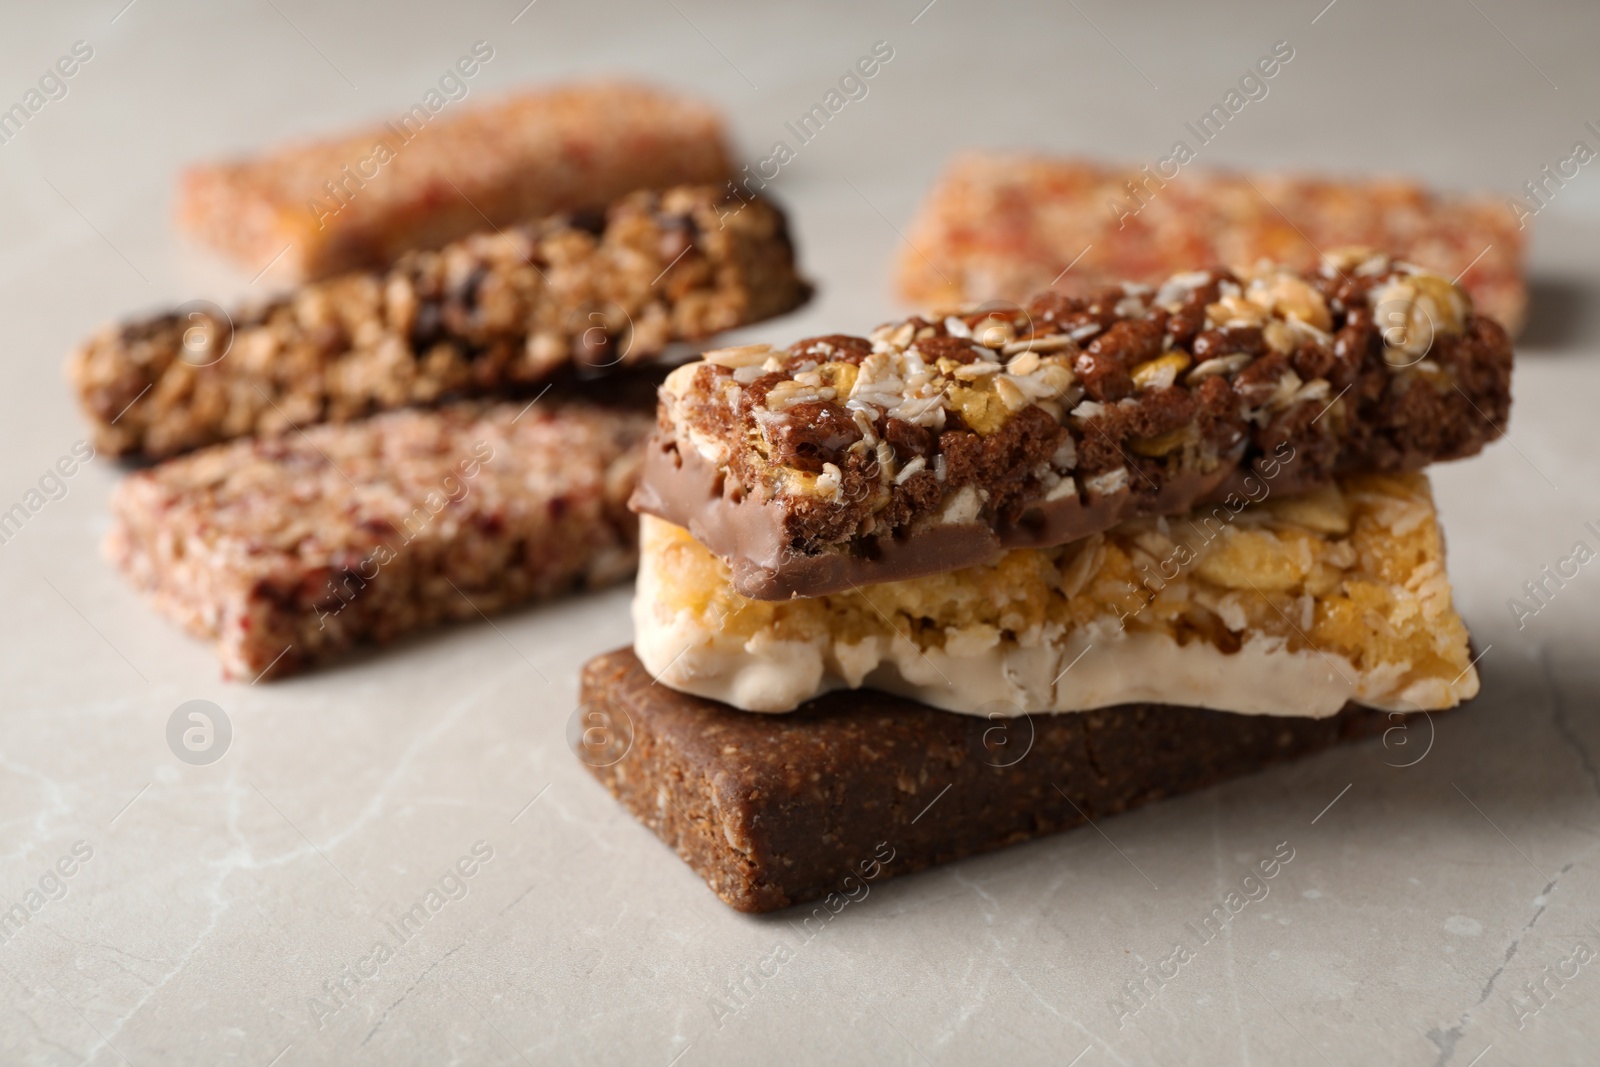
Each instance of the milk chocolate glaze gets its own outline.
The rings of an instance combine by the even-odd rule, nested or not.
[[[897,536],[866,539],[811,555],[784,544],[780,508],[757,493],[728,483],[723,472],[696,452],[683,450],[658,432],[648,444],[641,480],[629,506],[684,527],[707,548],[729,562],[735,591],[750,599],[769,600],[820,596],[864,585],[913,578],[988,562],[1007,549],[1051,547],[1083,538],[1135,517],[1179,513],[1213,502],[1232,511],[1272,494],[1303,492],[1331,480],[1301,468],[1294,458],[1272,465],[1273,477],[1240,464],[1242,452],[1223,459],[1210,473],[1186,472],[1173,477],[1151,495],[1126,490],[1108,495],[1082,494],[1032,504],[1014,524],[994,525],[981,521],[953,523],[927,522]]]

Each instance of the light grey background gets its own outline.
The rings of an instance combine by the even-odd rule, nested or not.
[[[1405,746],[1359,745],[1066,835],[873,888],[808,941],[787,918],[736,916],[590,779],[563,740],[581,659],[629,640],[626,589],[448,630],[309,676],[263,687],[221,683],[210,651],[153,615],[98,556],[116,468],[97,459],[0,554],[0,910],[18,901],[80,839],[94,854],[18,936],[0,944],[0,1062],[33,1064],[588,1063],[961,1063],[1534,1064],[1592,1062],[1600,1030],[1600,960],[1581,966],[1518,1030],[1512,998],[1586,945],[1600,952],[1599,562],[1591,564],[1520,630],[1505,602],[1580,539],[1600,548],[1596,399],[1600,392],[1600,163],[1591,164],[1538,216],[1532,248],[1535,320],[1520,350],[1512,435],[1479,458],[1436,471],[1460,605],[1484,654],[1480,700]],[[879,39],[895,57],[776,181],[821,294],[803,315],[749,332],[779,343],[813,332],[864,329],[896,312],[886,271],[915,205],[950,152],[969,146],[1041,147],[1151,163],[1275,41],[1289,40],[1296,57],[1201,156],[1200,163],[1406,172],[1449,187],[1514,191],[1600,124],[1596,5],[1467,0],[1154,5],[1095,1],[1003,6],[962,0],[766,7],[688,1],[398,4],[108,2],[7,6],[0,14],[0,105],[8,106],[80,38],[95,57],[0,153],[0,508],[15,503],[84,432],[61,376],[66,351],[102,321],[195,297],[234,299],[251,278],[173,235],[173,180],[181,164],[399,113],[479,38],[496,49],[473,94],[590,72],[635,73],[720,101],[753,160]],[[468,887],[320,1027],[309,1002],[479,840],[494,850]],[[1240,879],[1285,840],[1296,856],[1256,902],[1130,1020],[1110,1004]],[[233,748],[209,767],[180,763],[165,743],[168,715],[190,699],[213,700],[232,719]],[[792,958],[738,1002],[718,1003],[782,943]]]

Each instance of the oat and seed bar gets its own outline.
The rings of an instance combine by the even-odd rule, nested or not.
[[[1080,299],[1050,292],[1028,304],[889,323],[866,338],[838,335],[806,339],[781,352],[758,346],[713,351],[668,375],[634,507],[682,526],[731,564],[733,585],[742,596],[760,599],[813,596],[987,562],[1002,548],[1047,547],[1091,535],[1139,515],[1179,513],[1202,503],[1252,498],[1264,483],[1277,495],[1309,490],[1343,473],[1411,471],[1433,461],[1470,455],[1503,432],[1509,412],[1510,342],[1448,279],[1360,250],[1305,274],[1265,263],[1250,271],[1209,270],[1176,275],[1155,290],[1125,284]]]
[[[304,434],[236,441],[162,463],[129,476],[116,490],[106,554],[161,612],[198,636],[216,641],[225,676],[244,679],[287,675],[363,644],[385,642],[446,620],[473,619],[532,600],[614,582],[631,574],[637,555],[637,521],[624,506],[636,476],[649,413],[545,398],[534,404],[464,402],[435,409],[397,411],[346,425],[313,427]]]
[[[863,687],[891,691],[944,710],[985,716],[1080,711],[1150,701],[1254,715],[1323,718],[1351,703],[1406,713],[1451,708],[1479,691],[1466,628],[1452,604],[1441,535],[1426,474],[1356,475],[1299,497],[1270,494],[1236,511],[1222,504],[1179,516],[1137,519],[1063,547],[1013,550],[988,563],[910,580],[863,586],[821,597],[765,602],[742,597],[731,587],[727,566],[679,527],[645,515],[634,617],[636,655],[661,684],[750,711],[787,712],[828,690]]]
[[[180,225],[254,274],[271,264],[279,276],[300,280],[386,265],[408,249],[439,247],[489,226],[504,226],[562,211],[600,208],[632,190],[695,183],[725,184],[732,174],[722,119],[713,107],[691,99],[625,83],[590,83],[521,93],[484,104],[454,105],[434,118],[419,106],[378,127],[325,140],[287,146],[256,158],[192,167],[182,177],[178,210]]]
[[[1523,270],[1525,234],[1500,197],[1435,193],[1411,181],[1396,179],[1330,179],[1299,175],[1249,174],[1187,169],[1165,180],[1157,170],[1110,166],[1080,159],[968,153],[953,159],[909,228],[909,245],[898,261],[899,289],[906,299],[926,308],[997,299],[1020,301],[1053,286],[1080,296],[1086,287],[1126,280],[1155,284],[1171,273],[1202,263],[1253,263],[1263,257],[1303,269],[1314,269],[1322,252],[1348,245],[1372,246],[1462,281],[1477,307],[1516,335],[1524,321],[1527,299]]]
[[[355,273],[303,286],[265,304],[228,315],[219,311],[176,312],[104,329],[73,354],[68,369],[102,452],[156,458],[249,434],[274,434],[323,422],[345,422],[378,411],[462,396],[517,392],[570,367],[590,372],[658,357],[673,342],[694,340],[789,311],[807,298],[781,212],[768,202],[728,200],[719,188],[693,186],[630,194],[602,216],[564,216],[467,238],[439,250],[409,253],[386,271]]]
[[[1424,740],[1430,727],[1401,716],[1352,706],[1327,719],[1283,719],[1152,704],[1136,704],[1070,715],[1041,715],[1006,723],[941,711],[898,696],[864,690],[831,693],[784,717],[752,715],[656,684],[630,649],[600,655],[585,666],[580,689],[590,728],[579,742],[579,757],[623,805],[694,870],[725,903],[742,912],[767,912],[826,897],[814,914],[793,917],[809,930],[886,879],[1071,828],[1356,740],[1378,736]]]

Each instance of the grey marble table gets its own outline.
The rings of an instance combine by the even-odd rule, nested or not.
[[[1055,838],[880,886],[819,929],[732,913],[592,781],[565,746],[580,660],[630,639],[626,589],[455,628],[279,685],[223,684],[209,651],[151,614],[99,557],[114,464],[93,460],[0,549],[0,908],[45,898],[0,944],[0,1061],[8,1064],[641,1063],[1381,1064],[1477,1066],[1595,1062],[1600,1019],[1600,563],[1587,565],[1531,616],[1507,604],[1579,540],[1600,548],[1600,316],[1600,165],[1560,188],[1533,223],[1534,321],[1520,350],[1513,432],[1478,458],[1436,471],[1459,602],[1482,653],[1482,698],[1438,722],[1427,756],[1411,767],[1379,743],[1356,746]],[[61,377],[63,353],[97,323],[165,303],[250,293],[251,278],[175,237],[170,225],[173,178],[182,163],[398,112],[479,39],[495,49],[472,92],[593,72],[634,73],[701,92],[723,103],[752,162],[878,41],[894,50],[876,79],[782,169],[771,190],[790,207],[820,296],[801,316],[748,333],[775,342],[826,329],[864,329],[896,311],[886,274],[912,209],[949,153],[965,146],[1028,146],[1150,161],[1274,42],[1290,41],[1296,58],[1204,152],[1202,163],[1408,172],[1443,186],[1516,192],[1600,123],[1600,10],[1593,5],[1460,0],[1129,5],[1096,0],[1014,6],[950,0],[816,6],[499,0],[433,5],[101,0],[0,9],[0,106],[10,106],[80,40],[94,54],[0,151],[0,509],[22,499],[84,433]],[[216,702],[233,724],[228,752],[205,767],[178,761],[165,739],[169,715],[192,698]],[[1198,945],[1190,928],[1282,842],[1294,857],[1219,937]],[[436,889],[445,900],[418,932],[396,939],[389,924]],[[1148,978],[1182,941],[1193,955],[1162,983]],[[464,856],[472,877],[445,880]]]

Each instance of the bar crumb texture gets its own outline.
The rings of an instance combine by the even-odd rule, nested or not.
[[[271,264],[280,277],[313,278],[386,264],[408,249],[435,248],[490,226],[503,226],[561,211],[600,207],[631,191],[689,183],[724,183],[732,175],[723,125],[717,110],[698,101],[636,85],[604,82],[525,92],[486,103],[452,106],[432,117],[420,106],[362,132],[290,145],[250,159],[194,166],[181,179],[178,213],[180,225],[254,274]]]
[[[72,355],[68,371],[103,453],[158,458],[252,433],[276,434],[322,422],[346,422],[381,410],[528,389],[564,371],[594,373],[659,357],[672,343],[693,341],[792,310],[808,297],[781,212],[766,201],[738,202],[717,187],[688,186],[627,196],[600,217],[562,216],[469,237],[439,250],[409,253],[387,270],[353,273],[300,287],[263,304],[227,312],[213,306],[171,312],[104,328]]]
[[[1034,716],[998,727],[987,719],[935,710],[906,699],[873,692],[834,692],[787,716],[753,715],[656,685],[629,649],[598,656],[584,667],[581,685],[584,712],[602,716],[606,727],[589,735],[604,741],[579,756],[634,816],[666,843],[729,905],[744,912],[769,912],[859,885],[864,867],[882,880],[1076,826],[1402,725],[1401,717],[1351,707],[1331,718],[1286,720],[1156,705],[1131,705],[1080,714]]]
[[[522,603],[621,580],[632,572],[637,557],[637,521],[626,509],[649,420],[643,413],[548,400],[533,405],[464,403],[437,409],[394,412],[351,425],[314,427],[302,435],[239,441],[195,453],[128,476],[116,491],[106,555],[163,614],[216,644],[226,677],[248,680],[289,674],[363,644],[382,643],[447,620],[475,619]]]

